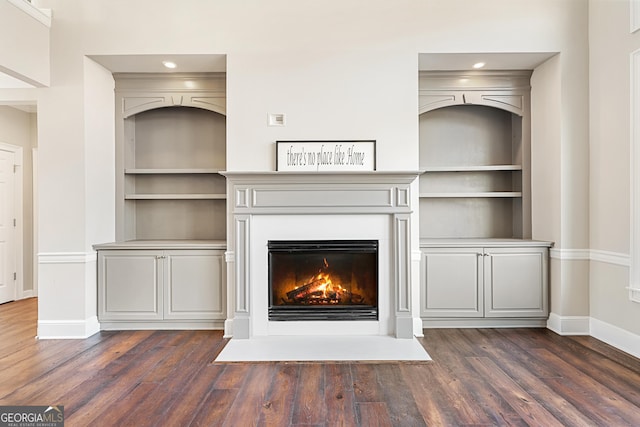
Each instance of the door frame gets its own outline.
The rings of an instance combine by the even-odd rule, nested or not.
[[[24,156],[22,147],[10,144],[0,141],[0,150],[7,151],[14,154],[15,169],[14,178],[14,204],[16,223],[14,238],[15,252],[15,270],[17,274],[15,285],[15,298],[16,300],[25,298],[24,287],[24,264],[23,260],[24,244],[23,240],[24,236],[24,232],[23,193],[24,189],[23,184],[23,168]]]

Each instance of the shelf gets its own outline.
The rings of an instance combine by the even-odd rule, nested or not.
[[[125,196],[125,200],[226,200],[226,194],[129,194]]]
[[[522,171],[522,165],[479,165],[477,166],[429,166],[421,169],[424,173],[433,172],[455,172],[498,171]]]
[[[522,192],[454,192],[444,192],[442,193],[420,193],[419,197],[422,198],[518,198],[522,197]]]
[[[125,168],[125,174],[133,175],[156,174],[218,174],[222,169],[209,168],[179,169],[150,168]]]
[[[553,243],[552,242],[527,239],[509,238],[420,238],[420,248],[464,247],[462,248],[475,247],[552,247]]]
[[[120,242],[112,242],[93,245],[94,249],[98,250],[139,249],[226,249],[226,240],[204,239],[200,240],[190,239],[192,240],[182,239],[166,239],[164,240],[132,240]]]

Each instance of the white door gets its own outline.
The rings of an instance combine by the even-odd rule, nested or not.
[[[15,194],[14,175],[15,153],[0,149],[0,303],[15,300],[16,296],[16,282],[14,274],[16,269],[15,210]]]

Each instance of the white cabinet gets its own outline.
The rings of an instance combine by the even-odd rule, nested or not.
[[[423,317],[482,317],[484,313],[484,300],[482,248],[422,248],[422,294],[421,309]]]
[[[485,317],[518,317],[522,318],[537,317],[547,318],[548,314],[548,247],[512,247],[510,248],[484,248],[483,256],[484,278],[484,301]]]
[[[98,255],[98,318],[104,329],[155,328],[207,328],[218,327],[225,318],[225,284],[224,249],[170,249],[144,248],[144,242],[137,242],[133,244],[115,244],[97,245]]]
[[[546,319],[548,315],[548,243],[542,242],[512,240],[452,241],[425,241],[422,245],[422,287],[421,314],[428,324],[428,319]],[[461,326],[460,322],[451,325]],[[508,320],[502,325],[509,325]],[[484,324],[480,322],[474,325]]]
[[[98,321],[109,320],[163,320],[163,314],[162,281],[161,252],[140,250],[98,250]]]

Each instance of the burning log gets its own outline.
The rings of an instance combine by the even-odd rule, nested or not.
[[[325,277],[316,278],[305,284],[298,287],[293,290],[286,293],[287,300],[282,299],[283,303],[288,304],[326,305],[341,304],[362,304],[366,301],[363,296],[352,292],[337,285],[331,285],[327,282]]]
[[[310,282],[299,287],[293,290],[286,293],[287,298],[290,300],[297,301],[303,299],[307,297],[316,290],[314,288],[322,284],[323,280],[321,279],[315,279]]]

